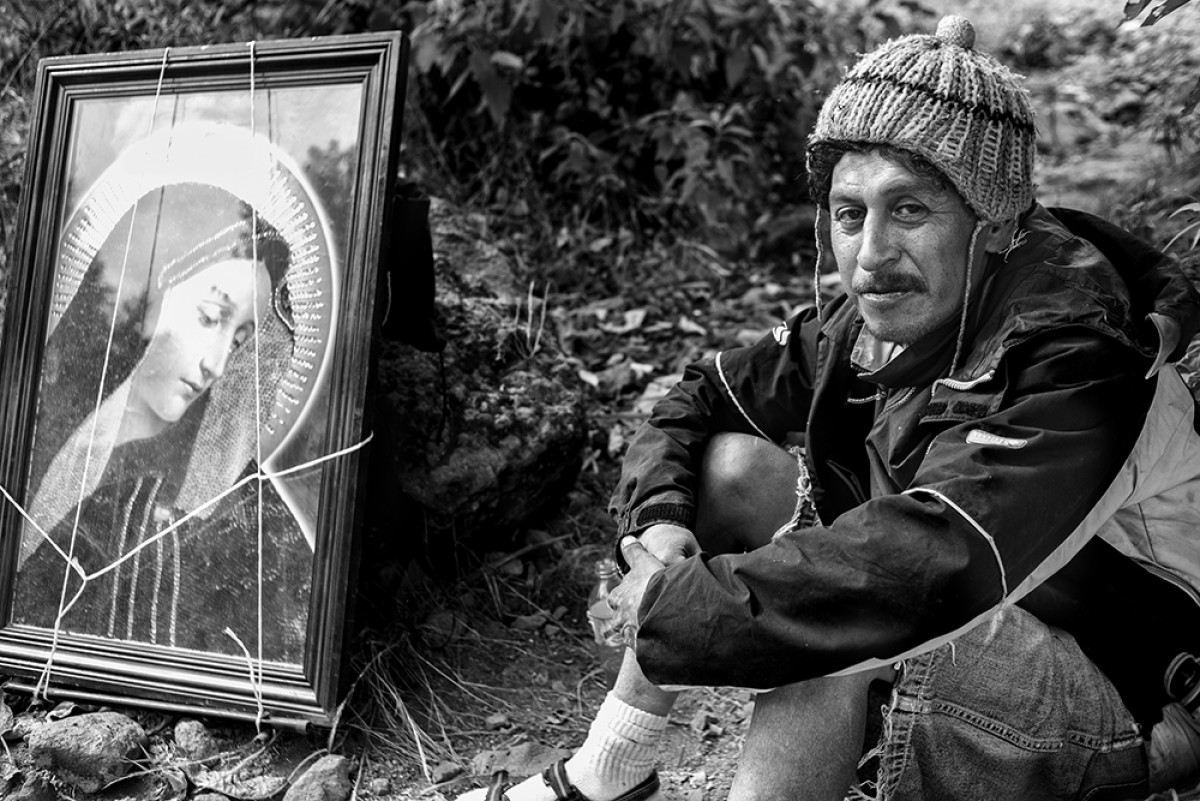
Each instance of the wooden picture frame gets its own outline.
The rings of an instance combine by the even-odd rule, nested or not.
[[[40,65],[0,363],[0,489],[0,673],[15,677],[10,684],[47,695],[257,719],[283,726],[330,723],[346,681],[344,663],[370,434],[372,365],[382,286],[378,279],[397,157],[409,42],[398,32],[46,59]]]

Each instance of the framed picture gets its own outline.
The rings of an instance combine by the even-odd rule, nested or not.
[[[343,664],[370,431],[371,358],[381,283],[377,281],[397,155],[408,47],[401,33],[388,33],[48,59],[40,65],[17,247],[0,358],[0,623],[0,673],[41,694],[269,720],[278,725],[329,722],[345,680]]]

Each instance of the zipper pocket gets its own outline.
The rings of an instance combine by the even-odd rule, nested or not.
[[[1155,563],[1141,559],[1133,559],[1137,564],[1153,575],[1170,583],[1185,592],[1196,605],[1200,608],[1200,592],[1189,583],[1171,571]]]

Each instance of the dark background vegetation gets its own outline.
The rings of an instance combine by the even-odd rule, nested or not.
[[[1157,129],[1162,147],[1185,159],[1200,126],[1185,110],[1195,102],[1195,55],[1177,36],[1121,40],[1116,27],[1125,15],[1153,21],[1188,4],[1188,0],[1135,0],[1129,4],[1066,2],[1068,22],[1050,16],[1056,3],[1029,5],[1024,20],[967,2],[920,0],[444,0],[400,3],[393,0],[0,0],[0,278],[5,274],[22,175],[26,125],[37,60],[45,56],[398,29],[411,33],[413,52],[406,116],[404,171],[427,192],[486,215],[492,229],[515,253],[540,292],[609,297],[649,283],[744,276],[755,270],[795,270],[811,257],[810,214],[803,177],[803,141],[824,96],[854,55],[893,35],[932,27],[939,13],[961,7],[982,17],[981,41],[1021,70],[1045,70],[1094,57],[1092,84],[1108,93],[1126,88],[1138,94],[1137,123]],[[1167,29],[1178,14],[1151,29]]]

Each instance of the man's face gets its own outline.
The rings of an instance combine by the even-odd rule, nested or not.
[[[938,187],[877,152],[845,154],[833,169],[829,205],[832,248],[842,282],[857,303],[868,330],[880,339],[909,345],[961,311],[969,244],[976,219],[959,195],[951,189]],[[982,262],[984,254],[981,246],[975,257]]]

